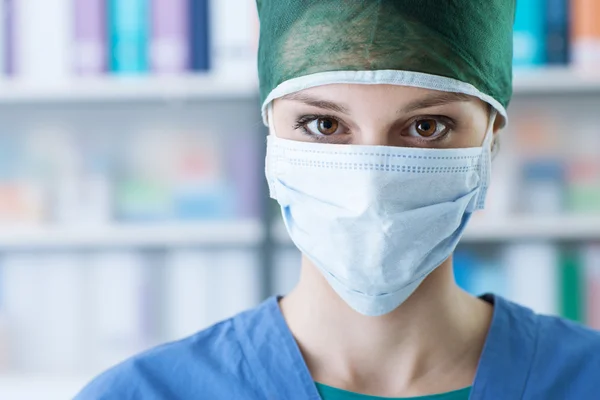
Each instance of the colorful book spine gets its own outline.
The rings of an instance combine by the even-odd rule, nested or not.
[[[453,265],[455,280],[457,285],[464,290],[474,295],[473,290],[472,280],[474,272],[477,267],[477,263],[476,256],[470,251],[463,249],[458,249],[453,256]]]
[[[585,251],[585,262],[587,291],[587,307],[586,320],[587,324],[594,329],[600,330],[600,244],[596,244],[594,245],[590,245]]]
[[[545,47],[546,38],[545,31],[545,22],[544,13],[539,11],[544,10],[545,0],[519,0],[517,3],[516,15],[514,27],[514,57],[513,61],[515,67],[533,67],[545,64],[545,56],[546,52]]]
[[[524,161],[522,165],[522,190],[526,192],[521,196],[520,205],[521,211],[532,214],[555,215],[561,213],[565,205],[565,168],[561,160],[557,157],[544,157]]]
[[[567,65],[569,62],[570,28],[569,24],[570,20],[569,5],[569,0],[547,0],[546,7],[546,55],[547,63],[553,65]]]
[[[572,22],[572,62],[575,68],[592,71],[595,71],[600,65],[600,23],[598,22],[600,14],[600,2],[597,0],[571,0]]]
[[[189,0],[152,0],[152,28],[151,51],[152,70],[158,73],[182,73],[189,67],[189,55],[188,42],[189,32],[188,30]]]
[[[81,75],[98,75],[103,73],[106,68],[106,43],[105,39],[106,35],[106,5],[104,0],[75,0],[74,7],[75,12],[74,53],[74,60],[76,72]]]
[[[508,294],[508,289],[507,285],[506,272],[499,260],[495,256],[485,257],[478,256],[477,263],[473,271],[470,279],[471,293],[478,296],[489,293],[504,297],[506,298]]]
[[[189,0],[189,22],[190,26],[189,37],[190,68],[192,71],[203,72],[210,70],[211,66],[211,35],[210,0]],[[217,7],[225,1],[218,1]]]
[[[570,250],[562,253],[560,257],[560,275],[559,279],[560,287],[560,304],[561,308],[560,312],[563,317],[579,322],[584,322],[585,294],[585,288],[583,284],[583,268],[579,251]]]
[[[237,202],[236,207],[236,213],[239,218],[255,218],[261,215],[261,206],[260,185],[256,185],[260,180],[260,170],[259,161],[261,157],[260,143],[255,140],[252,135],[246,134],[240,134],[227,145],[228,151],[224,153],[229,157],[227,163],[228,171],[228,175],[233,181],[235,186]]]
[[[14,73],[14,32],[15,29],[14,24],[14,4],[15,0],[2,0],[4,16],[4,23],[0,28],[2,30],[3,42],[4,44],[2,48],[3,55],[2,56],[2,68],[7,76],[12,76]]]
[[[0,0],[0,79],[2,79],[6,74],[6,30],[5,28],[7,20],[6,6],[6,2],[4,0]]]
[[[150,14],[149,0],[131,0],[127,1],[119,0],[109,0],[108,14],[109,28],[110,52],[110,69],[113,73],[120,74],[138,74],[147,72],[149,68],[149,48]]]
[[[57,0],[50,2],[46,0],[14,1],[14,26],[16,30],[14,38],[15,46],[15,74],[24,80],[32,81],[37,84],[44,83],[54,84],[57,80],[68,78],[72,70],[71,64],[72,56],[72,36],[71,31],[73,14],[71,0]]]

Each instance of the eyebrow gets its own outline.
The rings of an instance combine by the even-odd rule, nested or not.
[[[472,100],[471,96],[462,93],[450,92],[440,92],[428,96],[421,99],[418,99],[408,104],[402,108],[399,112],[404,113],[408,113],[416,111],[421,109],[439,106],[457,102],[467,102]]]
[[[472,97],[463,93],[447,92],[439,92],[414,101],[408,104],[398,111],[400,113],[410,113],[421,109],[435,107],[457,102],[466,102],[471,101]],[[337,103],[309,96],[300,92],[295,92],[281,97],[285,100],[299,101],[308,105],[345,114],[350,114],[348,107],[342,104]]]
[[[296,93],[289,94],[282,97],[282,99],[287,100],[299,101],[308,105],[341,113],[345,114],[349,114],[349,109],[344,105],[324,100],[309,96],[305,94],[296,92]]]

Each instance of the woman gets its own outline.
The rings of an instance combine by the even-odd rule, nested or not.
[[[323,400],[401,398],[437,399],[600,399],[600,334],[557,318],[536,315],[531,311],[492,295],[475,299],[454,284],[451,255],[472,213],[483,207],[490,178],[491,159],[499,131],[507,121],[506,108],[511,95],[512,30],[515,1],[364,0],[258,0],[261,22],[260,69],[263,115],[270,129],[266,173],[272,197],[279,201],[289,234],[303,254],[302,273],[297,287],[285,298],[272,298],[256,308],[177,343],[168,344],[131,359],[100,376],[79,394],[80,399],[229,399]]]

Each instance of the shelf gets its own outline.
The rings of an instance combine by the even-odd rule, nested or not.
[[[513,84],[515,95],[524,94],[550,94],[573,93],[596,93],[600,94],[600,73],[580,72],[566,68],[540,68],[528,70],[515,70]]]
[[[81,248],[139,248],[220,245],[251,246],[260,243],[265,236],[260,221],[256,220],[243,221],[170,224],[127,225],[78,227],[47,227],[0,229],[0,250],[43,249],[66,248],[70,250]]]
[[[598,216],[571,216],[549,217],[512,217],[496,221],[489,221],[474,219],[470,224],[464,236],[464,242],[508,241],[515,240],[526,240],[591,241],[600,240],[600,215]]]
[[[240,77],[227,79],[209,74],[202,75],[167,76],[108,77],[96,78],[72,78],[66,81],[49,84],[38,84],[16,81],[0,81],[0,104],[25,103],[63,102],[105,102],[136,101],[202,100],[225,99],[258,99],[258,83],[256,78],[251,77],[247,79]]]
[[[489,221],[474,219],[469,225],[463,237],[462,243],[478,243],[532,240],[575,241],[600,241],[600,215],[595,217],[576,216],[550,217],[512,217],[497,221]],[[282,223],[277,223],[273,229],[273,234],[278,243],[290,245],[291,241]]]
[[[258,82],[256,74],[241,74],[245,76],[223,76],[212,74],[190,74],[188,75],[158,76],[153,75],[143,76],[136,76],[77,77],[50,83],[40,83],[4,80],[0,80],[0,104],[18,104],[56,102],[99,102],[193,100],[236,99],[258,99]],[[541,68],[529,70],[516,70],[514,74],[514,94],[579,93],[600,93],[600,74],[580,73],[567,68]]]
[[[71,399],[93,378],[90,376],[59,376],[0,374],[0,399],[21,400],[36,400],[40,399],[49,400],[58,400]]]

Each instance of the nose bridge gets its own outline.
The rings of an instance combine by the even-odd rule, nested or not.
[[[376,120],[361,127],[359,135],[356,135],[355,144],[361,145],[384,146],[391,146],[398,145],[397,141],[394,141],[393,135],[390,134],[390,130],[388,126],[382,122]]]

